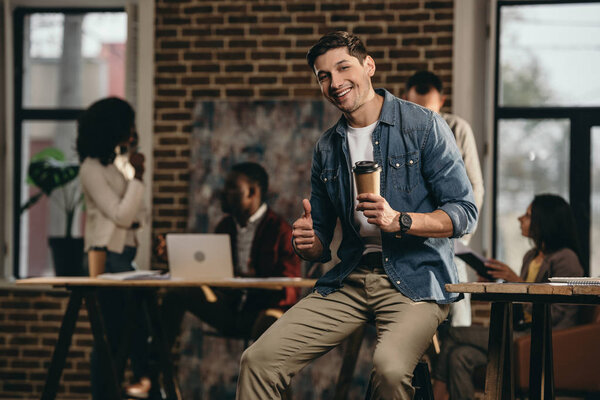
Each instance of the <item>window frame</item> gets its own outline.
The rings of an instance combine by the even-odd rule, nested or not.
[[[525,107],[503,106],[499,105],[499,97],[501,17],[501,8],[513,6],[600,3],[598,0],[558,0],[522,1],[498,0],[496,4],[495,25],[494,98],[493,127],[493,152],[492,156],[493,176],[492,185],[492,253],[496,258],[498,234],[497,214],[498,186],[498,135],[499,121],[509,119],[566,119],[570,120],[569,200],[574,213],[577,229],[581,244],[581,261],[585,274],[589,276],[590,250],[591,196],[591,128],[600,124],[600,107]]]

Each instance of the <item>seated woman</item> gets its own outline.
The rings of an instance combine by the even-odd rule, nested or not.
[[[81,164],[79,176],[81,181],[86,207],[85,251],[95,250],[105,253],[104,272],[116,273],[132,270],[137,247],[136,231],[144,217],[143,192],[144,156],[136,151],[132,144],[135,140],[135,112],[127,102],[118,98],[113,97],[100,100],[91,105],[82,115],[78,122],[77,150]],[[127,321],[125,313],[126,295],[120,291],[105,289],[98,293],[98,299],[110,348],[115,354]],[[143,313],[138,313],[135,336],[132,340],[131,363],[134,375],[138,383],[127,388],[128,394],[134,394],[140,397],[147,397],[151,385],[146,373],[148,369],[147,360],[148,329]],[[94,346],[91,358],[91,382],[93,399],[108,399],[106,377],[101,368],[98,349]],[[115,164],[116,152],[117,147],[129,150],[129,161],[134,171],[134,179],[127,179]]]
[[[518,218],[523,236],[531,239],[533,246],[524,256],[520,275],[515,274],[509,266],[497,260],[491,259],[485,264],[494,279],[502,279],[508,282],[547,282],[549,277],[568,276],[583,276],[583,271],[579,258],[579,247],[574,219],[569,204],[560,196],[548,194],[536,195],[527,209],[526,213]],[[472,381],[473,369],[487,364],[488,328],[480,326],[450,328],[433,372],[434,384],[434,396],[435,400],[458,399],[474,399],[474,387]],[[577,306],[552,304],[552,327],[560,329],[575,325],[577,321]],[[530,308],[523,307],[523,320],[518,321],[515,330],[520,326],[526,329],[531,319]]]

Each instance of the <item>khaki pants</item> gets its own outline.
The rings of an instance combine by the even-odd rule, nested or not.
[[[414,302],[397,291],[381,268],[360,267],[347,277],[341,289],[324,297],[317,293],[312,293],[291,308],[254,343],[242,356],[237,391],[237,400],[279,399],[294,375],[310,362],[337,346],[362,324],[374,319],[377,329],[377,343],[373,358],[372,384],[374,399],[412,399],[414,392],[411,382],[413,370],[430,343],[438,325],[447,317],[449,306],[429,302]]]

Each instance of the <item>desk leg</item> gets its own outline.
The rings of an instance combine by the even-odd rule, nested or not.
[[[354,371],[366,328],[365,324],[363,324],[348,337],[344,353],[343,360],[336,387],[334,398],[336,400],[342,400],[347,398],[348,393],[353,376]]]
[[[530,363],[530,390],[529,399],[554,399],[554,392],[552,340],[550,305],[545,303],[533,303],[532,321]]]
[[[98,350],[98,355],[101,359],[104,366],[105,372],[107,375],[109,388],[107,389],[111,399],[121,399],[120,387],[111,349],[106,336],[106,332],[103,320],[97,300],[97,291],[92,289],[86,292],[84,296],[94,340]]]
[[[154,334],[155,344],[157,346],[160,363],[162,367],[163,380],[167,394],[169,400],[182,400],[182,398],[177,380],[173,372],[172,363],[170,353],[171,349],[169,347],[166,333],[162,322],[159,313],[158,305],[156,295],[156,291],[152,293],[148,293],[145,297],[147,303],[150,320],[152,326],[152,330]]]
[[[117,374],[120,380],[123,379],[125,367],[130,353],[132,336],[134,331],[137,313],[141,312],[141,303],[139,295],[133,295],[137,293],[132,290],[127,290],[126,304],[125,313],[127,321],[123,331],[118,350],[115,357],[115,362]]]
[[[82,294],[76,290],[71,292],[69,300],[61,326],[57,343],[53,354],[41,399],[44,400],[51,400],[55,398],[66,359],[71,342],[75,326],[78,316],[82,301]]]
[[[512,352],[512,304],[504,302],[493,302],[491,311],[488,356],[488,362],[486,371],[485,390],[484,400],[509,399],[514,399],[514,380],[512,376],[513,357]]]

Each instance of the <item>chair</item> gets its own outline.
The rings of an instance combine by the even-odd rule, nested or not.
[[[587,321],[582,325],[560,330],[553,331],[552,337],[554,376],[554,386],[557,393],[568,395],[600,395],[600,370],[597,365],[600,358],[600,305],[591,307],[582,307],[582,314],[586,314],[583,319]],[[515,365],[517,390],[521,393],[527,393],[529,385],[529,371],[531,336],[529,335],[515,339]]]

